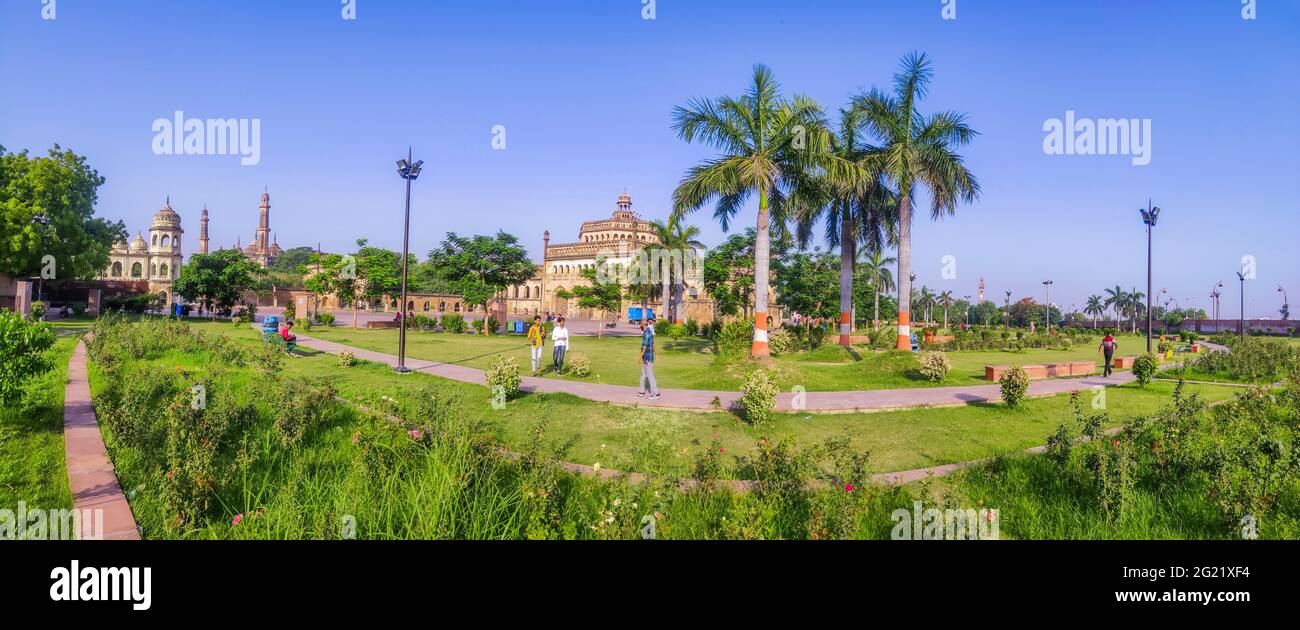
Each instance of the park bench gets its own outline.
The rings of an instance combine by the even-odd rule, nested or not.
[[[1096,361],[1074,361],[1043,364],[1027,365],[1021,366],[1030,380],[1075,376],[1085,376],[1093,374],[1096,370]],[[985,379],[991,381],[998,381],[1004,373],[1010,369],[1011,365],[985,365]]]
[[[367,329],[395,329],[399,328],[399,322],[391,320],[385,320],[381,321],[368,321],[366,324]]]
[[[1112,365],[1113,369],[1132,369],[1136,356],[1130,356],[1114,357]]]

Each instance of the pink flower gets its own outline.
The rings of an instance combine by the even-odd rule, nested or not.
[[[844,488],[846,492],[851,492],[855,490],[855,486],[851,484],[845,484]]]
[[[243,514],[241,513],[235,516],[232,520],[232,525],[237,526],[243,519]]]
[[[725,448],[719,448],[719,453],[725,453]]]
[[[420,440],[422,436],[422,432],[418,429],[413,429],[408,431],[408,435],[415,440]]]
[[[354,434],[351,439],[351,440],[354,445],[359,444],[360,438],[359,434]]]

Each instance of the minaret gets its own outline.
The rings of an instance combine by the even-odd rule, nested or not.
[[[269,248],[268,233],[269,235],[269,213],[270,205],[268,192],[264,190],[264,192],[261,196],[259,229],[258,227],[256,240],[262,252],[266,252]]]
[[[199,254],[208,254],[209,243],[208,230],[208,225],[209,221],[206,203],[201,211],[199,241]]]
[[[979,283],[979,293],[978,291],[979,299],[979,303],[983,303],[985,299],[984,297],[985,285],[984,280],[981,276]]]

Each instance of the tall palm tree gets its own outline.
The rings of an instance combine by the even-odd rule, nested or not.
[[[937,296],[937,300],[944,310],[944,329],[948,329],[948,314],[949,308],[953,305],[955,301],[951,291],[944,291]]]
[[[751,84],[739,98],[695,99],[673,110],[674,130],[686,142],[701,141],[718,149],[721,154],[689,169],[673,193],[674,212],[680,214],[692,212],[709,203],[714,202],[714,216],[725,230],[751,196],[757,196],[758,206],[753,266],[755,319],[751,356],[762,359],[769,356],[767,329],[771,236],[769,231],[772,220],[784,225],[787,196],[820,160],[828,143],[825,119],[819,105],[803,95],[785,98],[771,71],[761,64],[754,67]]]
[[[1122,312],[1127,304],[1127,293],[1123,291],[1119,284],[1114,287],[1105,289],[1106,296],[1104,300],[1104,306],[1114,309],[1117,333],[1120,331],[1121,321],[1123,317]]]
[[[806,185],[798,188],[790,200],[800,246],[806,246],[814,226],[820,220],[824,226],[824,237],[829,248],[838,248],[840,255],[840,299],[839,344],[845,347],[851,346],[854,271],[859,245],[868,250],[880,250],[889,242],[896,241],[895,217],[892,208],[897,202],[879,170],[872,170],[869,163],[872,148],[862,138],[865,121],[863,113],[855,108],[841,108],[838,133],[830,137],[830,146],[824,159],[838,167],[820,172],[818,177],[810,177]]]
[[[660,258],[661,290],[663,302],[663,316],[673,323],[682,323],[683,319],[680,313],[686,274],[696,272],[689,266],[699,264],[698,256],[687,254],[706,247],[698,239],[701,230],[696,226],[685,224],[682,217],[674,213],[665,221],[651,220],[650,225],[657,242],[646,247],[645,251]]]
[[[969,143],[977,133],[967,125],[965,114],[944,111],[926,117],[916,110],[917,101],[925,97],[933,74],[929,60],[924,54],[912,53],[903,58],[891,94],[874,88],[869,92],[855,97],[853,106],[865,112],[868,127],[883,143],[874,156],[897,191],[899,202],[898,212],[899,236],[898,258],[899,308],[897,350],[910,350],[910,318],[911,228],[914,197],[918,187],[928,188],[931,202],[931,216],[935,221],[945,214],[953,215],[959,201],[971,202],[978,198],[979,184],[955,149]]]
[[[1105,305],[1101,296],[1095,294],[1088,297],[1085,307],[1084,312],[1092,316],[1095,330],[1097,327],[1097,318],[1105,312]]]
[[[1136,328],[1137,318],[1145,313],[1145,304],[1143,300],[1145,297],[1145,293],[1138,291],[1135,288],[1127,294],[1127,310],[1130,315],[1131,321],[1131,332],[1136,335]]]
[[[863,272],[873,279],[874,308],[873,319],[873,330],[879,319],[879,299],[882,292],[888,292],[895,289],[895,285],[891,271],[889,267],[897,262],[895,258],[883,256],[882,249],[862,249],[862,258],[857,262],[864,267]]]

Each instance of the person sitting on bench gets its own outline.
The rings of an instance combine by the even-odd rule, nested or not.
[[[292,345],[296,343],[297,336],[290,333],[290,331],[293,325],[291,321],[287,321],[282,324],[279,333],[280,335],[288,345]]]

